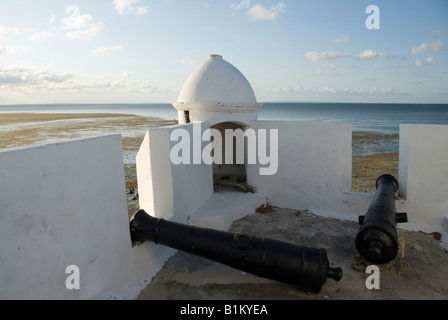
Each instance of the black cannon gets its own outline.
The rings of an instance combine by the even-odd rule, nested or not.
[[[376,182],[376,192],[374,198],[365,215],[359,217],[360,229],[356,238],[356,247],[358,251],[364,259],[372,263],[383,264],[392,261],[397,255],[399,248],[398,235],[396,227],[397,223],[408,222],[407,213],[397,213],[395,206],[395,193],[399,190],[398,182],[394,176],[386,174],[379,177]]]
[[[133,242],[149,241],[209,259],[258,276],[294,285],[311,292],[318,293],[328,277],[338,281],[342,278],[342,269],[329,267],[326,250],[306,247],[271,239],[262,238],[186,225],[152,217],[141,209],[132,218],[130,222],[131,237]]]

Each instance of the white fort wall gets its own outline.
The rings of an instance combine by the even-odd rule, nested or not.
[[[337,213],[351,214],[355,213],[341,203],[345,193],[349,193],[351,189],[352,160],[352,124],[299,123],[295,122],[269,122],[252,122],[251,127],[258,129],[278,129],[279,142],[278,169],[277,174],[263,176],[258,174],[259,165],[248,165],[248,183],[256,187],[259,192],[265,193],[272,205],[298,209],[309,209],[313,211],[333,211]]]
[[[272,205],[296,209],[308,209],[317,214],[324,216],[353,221],[358,221],[358,215],[364,215],[373,198],[373,194],[352,192],[352,125],[348,123],[311,123],[258,121],[250,123],[252,128],[278,129],[279,139],[279,158],[278,172],[271,176],[261,176],[257,174],[259,166],[248,166],[248,182],[266,195]],[[402,201],[397,201],[397,209],[400,210],[403,206]]]
[[[441,231],[441,230],[434,230],[434,226],[442,227],[444,221],[444,217],[448,217],[448,126],[440,125],[401,125],[400,130],[400,150],[399,181],[401,185],[400,194],[405,201],[409,218],[409,222],[406,227],[413,230],[421,230],[427,232]],[[444,232],[448,232],[448,230],[442,230]]]
[[[116,298],[133,299],[139,293],[175,251],[168,248],[150,243],[131,247],[126,201],[121,136],[108,136],[78,141],[0,152],[0,299],[109,299]],[[374,195],[351,192],[351,124],[339,124],[277,122],[253,122],[252,128],[279,129],[279,162],[277,175],[260,177],[256,164],[247,168],[248,179],[258,190],[257,194],[213,193],[211,165],[174,165],[167,161],[169,149],[177,143],[169,140],[169,133],[179,126],[149,130],[144,140],[137,159],[140,197],[143,205],[150,213],[170,219],[203,226],[228,228],[230,222],[253,211],[256,207],[269,201],[274,205],[298,209],[309,209],[317,214],[355,220],[366,211]],[[402,125],[400,135],[400,192],[404,199],[397,200],[397,210],[408,212],[409,224],[399,224],[400,228],[442,233],[442,244],[447,248],[448,182],[448,126]],[[68,290],[66,267],[76,265],[80,272],[80,289]],[[182,127],[192,133],[193,128],[191,124]],[[209,126],[202,122],[201,131]],[[154,203],[164,198],[163,203]]]
[[[373,194],[352,192],[352,125],[347,123],[315,123],[255,121],[250,123],[250,129],[265,129],[269,133],[273,129],[278,130],[278,171],[273,175],[260,175],[260,164],[246,166],[248,184],[256,188],[259,201],[267,201],[272,205],[296,209],[308,209],[319,215],[354,221],[366,212],[373,198]],[[407,125],[402,127],[402,136],[400,142],[400,173],[399,178],[400,194],[409,189],[413,198],[401,198],[396,201],[397,212],[408,212],[410,223],[397,225],[400,228],[415,230],[427,230],[444,233],[443,225],[444,217],[448,215],[446,175],[447,165],[446,149],[442,146],[448,145],[447,126],[421,126]],[[149,184],[153,194],[159,192],[172,199],[178,208],[184,208],[177,215],[181,222],[204,225],[221,229],[228,227],[230,221],[216,217],[230,215],[234,218],[239,216],[231,214],[234,199],[228,199],[228,209],[224,210],[226,196],[210,193],[210,172],[202,166],[202,174],[190,174],[202,165],[184,165],[176,166],[169,163],[168,175],[177,186],[178,193],[174,196],[174,191],[160,183],[160,179],[149,179],[142,173],[138,174],[139,184],[145,189]],[[187,128],[191,132],[193,124],[189,124],[150,130],[150,135],[157,136],[147,149],[159,158],[168,159],[168,150],[174,145],[169,140],[169,135],[175,128]],[[191,194],[192,186],[202,197],[198,202]],[[428,173],[422,189],[419,174]],[[431,153],[431,161],[425,163],[427,157],[421,155]],[[144,168],[145,161],[139,161],[137,165]],[[427,208],[432,211],[424,214],[423,208]],[[244,201],[250,201],[255,199],[247,197]],[[428,191],[437,186],[437,191]],[[412,138],[408,133],[409,129],[413,134]],[[201,126],[209,127],[202,121]],[[422,135],[418,130],[427,132]],[[422,137],[416,139],[414,135]],[[409,179],[410,175],[416,179]],[[157,217],[158,212],[153,210]],[[439,195],[437,199],[433,195]],[[164,205],[174,205],[170,203]]]
[[[201,154],[204,147],[207,143],[202,141],[202,136],[205,130],[209,129],[208,123],[204,123],[181,125],[150,129],[147,133],[137,155],[136,160],[140,208],[153,216],[183,223],[187,223],[189,215],[205,203],[213,195],[213,183],[212,166],[204,164],[201,159],[194,159],[194,151],[198,150]],[[188,144],[191,145],[188,164],[173,165],[170,158],[173,147],[182,143],[181,139],[170,141],[171,133],[177,129],[181,129],[191,138]],[[196,138],[197,145],[192,141]]]
[[[175,250],[148,244],[132,248],[130,237],[126,198],[121,135],[116,135],[71,142],[0,152],[0,299],[53,299],[134,298]],[[73,265],[79,267],[79,289],[67,290],[66,280],[74,274],[73,270],[66,274],[66,268]]]

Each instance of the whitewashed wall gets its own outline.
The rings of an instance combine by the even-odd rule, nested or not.
[[[138,183],[140,208],[153,216],[180,222],[187,223],[189,215],[206,202],[213,194],[213,169],[211,165],[204,164],[201,156],[200,164],[194,164],[193,153],[193,139],[199,138],[200,143],[198,147],[200,152],[208,142],[201,142],[203,132],[211,127],[205,122],[196,122],[198,123],[150,129],[147,133],[139,151],[136,162]],[[171,132],[178,129],[185,130],[189,135],[191,144],[189,164],[174,165],[170,159],[170,153],[173,147],[182,141],[170,141]]]
[[[301,123],[295,122],[260,122],[251,122],[251,127],[257,129],[277,129],[279,138],[278,151],[278,171],[275,175],[260,176],[259,171],[260,165],[249,165],[247,169],[249,184],[255,186],[259,192],[265,193],[273,205],[297,209],[308,209],[330,215],[337,215],[354,220],[357,212],[356,207],[350,206],[348,202],[360,202],[367,204],[364,200],[352,199],[351,190],[352,160],[352,128],[350,124]],[[371,198],[368,196],[367,201]]]
[[[400,191],[401,195],[406,201],[407,210],[409,219],[408,227],[415,230],[421,230],[429,232],[442,231],[442,227],[445,216],[448,216],[448,126],[438,125],[401,125],[400,130],[400,150],[399,181],[401,186]]]
[[[119,135],[62,144],[58,144],[0,153],[0,299],[79,299],[92,297],[109,283],[120,282],[115,280],[118,259],[117,255],[131,247],[129,233],[123,232],[123,226],[127,224],[125,191],[121,140]],[[64,272],[69,265],[77,265],[80,269],[80,290],[68,291],[64,283],[69,275]]]
[[[121,136],[116,135],[69,142],[0,152],[0,299],[51,299],[133,299],[139,293],[175,251],[165,247],[147,243],[133,248],[130,237],[126,197]],[[67,278],[71,284],[75,272],[65,269],[73,264],[79,268],[79,289],[68,290],[66,286]]]

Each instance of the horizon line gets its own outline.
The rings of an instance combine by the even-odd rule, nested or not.
[[[123,102],[119,103],[115,102],[111,103],[105,102],[82,102],[78,103],[28,103],[6,104],[0,104],[0,107],[5,106],[29,106],[50,105],[55,106],[59,105],[62,106],[85,105],[146,105],[157,105],[155,104],[171,105],[171,102]],[[263,104],[272,104],[276,103],[281,104],[337,104],[410,104],[414,105],[431,104],[431,105],[438,104],[445,105],[443,104],[448,104],[448,100],[447,102],[336,102],[314,101],[267,101],[263,102],[257,102]]]

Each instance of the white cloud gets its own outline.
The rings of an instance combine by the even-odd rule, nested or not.
[[[149,81],[137,82],[128,81],[131,75],[128,71],[110,78],[110,76],[98,77],[96,79],[79,81],[73,74],[56,72],[48,69],[42,69],[19,66],[10,66],[4,68],[0,67],[0,93],[9,93],[14,92],[30,94],[42,94],[93,94],[91,95],[101,94],[122,93],[126,92],[134,94],[147,94],[170,93],[175,91],[168,88],[159,88]]]
[[[0,39],[5,40],[7,40],[9,37],[9,32],[7,27],[0,25]]]
[[[0,68],[0,91],[13,92],[23,92],[28,94],[32,93],[47,94],[64,93],[62,94],[73,93],[84,93],[88,94],[111,93],[116,92],[117,90],[125,87],[126,83],[121,80],[115,81],[105,80],[80,82],[75,80],[73,74],[55,72],[51,70],[34,68],[19,66],[12,66],[4,68]]]
[[[273,20],[277,19],[280,15],[286,12],[286,4],[279,2],[274,6],[269,9],[266,8],[259,4],[252,6],[249,10],[248,14],[252,20]]]
[[[363,52],[359,54],[354,56],[355,60],[375,60],[389,58],[393,57],[393,56],[385,54],[387,53],[376,52],[372,50],[364,50]]]
[[[114,0],[113,3],[115,7],[115,10],[119,12],[120,14],[124,14],[125,13],[133,10],[133,4],[138,2],[140,0]]]
[[[25,67],[19,66],[9,66],[11,67],[0,68],[0,87],[6,87],[10,89],[22,90],[26,90],[28,88],[40,88],[45,85],[51,83],[62,83],[72,78],[73,75],[66,73],[59,74],[48,70],[41,70],[34,68]]]
[[[282,87],[276,87],[271,89],[270,91],[276,93],[281,93],[279,94],[286,93],[294,93],[307,94],[312,93],[312,89],[310,87],[304,88],[299,86],[293,87],[288,86],[284,86]]]
[[[309,87],[305,88],[299,86],[295,87],[286,86],[279,88],[274,88],[269,91],[282,94],[286,93],[316,95],[314,94],[323,95],[340,95],[363,96],[380,96],[403,95],[407,95],[410,93],[403,91],[398,91],[392,88],[377,88],[379,87],[353,89],[341,88],[330,87],[314,88]]]
[[[90,15],[86,14],[86,15],[71,16],[62,19],[63,27],[63,29],[72,29],[87,28],[97,26],[98,24],[102,24],[102,23],[96,20]]]
[[[374,87],[370,88],[348,89],[343,88],[343,89],[336,88],[330,87],[326,87],[318,90],[319,93],[324,94],[346,94],[358,96],[381,96],[388,95],[386,96],[395,95],[408,95],[408,92],[401,91],[397,91],[392,88],[380,88]]]
[[[342,72],[333,71],[329,71],[324,69],[319,69],[312,72],[311,71],[310,75],[323,76],[329,75],[330,76],[341,76],[345,74]]]
[[[419,54],[434,51],[442,51],[443,49],[443,45],[442,41],[435,41],[437,42],[423,43],[417,47],[413,47],[411,51],[412,54]]]
[[[341,76],[345,74],[342,72],[337,71],[337,66],[333,63],[327,63],[323,65],[322,68],[318,69],[313,72],[310,73],[310,75],[317,76]]]
[[[437,64],[437,62],[433,56],[428,57],[425,61],[425,64],[428,65],[433,65]]]
[[[117,78],[125,79],[129,78],[133,75],[132,74],[131,72],[123,72],[117,76],[119,77]]]
[[[286,12],[287,5],[283,2],[279,2],[275,5],[270,8],[267,8],[262,5],[258,3],[252,6],[251,4],[251,0],[242,0],[237,3],[232,3],[230,6],[231,10],[240,11],[248,9],[247,14],[251,20],[275,20],[282,14]],[[232,14],[230,16],[232,17],[236,14]]]
[[[72,31],[66,33],[66,37],[73,40],[84,39],[88,40],[93,38],[102,31],[103,27],[101,26],[96,26],[87,29]]]
[[[149,12],[149,8],[148,6],[142,7],[138,6],[140,7],[136,7],[135,11],[136,15],[147,14]]]
[[[156,86],[150,81],[142,81],[144,82],[134,83],[130,83],[130,88],[133,88],[128,92],[135,94],[143,94],[141,93],[148,94],[169,93],[173,92],[173,90],[169,88],[160,88]]]
[[[438,37],[446,35],[447,33],[446,31],[438,29],[434,29],[436,30],[431,30],[430,34],[435,37]]]
[[[31,35],[31,39],[34,40],[43,40],[51,38],[54,36],[53,33],[49,32],[36,32]]]
[[[96,54],[112,53],[117,52],[123,49],[124,47],[120,45],[119,46],[115,46],[101,47],[97,48],[94,52]]]
[[[443,30],[439,29],[434,29],[436,30],[431,30],[430,34],[433,36],[443,36],[447,34],[447,32]]]
[[[309,51],[303,56],[310,61],[314,62],[330,60],[339,58],[343,58],[348,56],[349,55],[341,52],[323,52],[319,53],[315,51]]]
[[[51,13],[49,21],[50,23],[54,23],[56,20],[56,15],[52,14]]]
[[[136,15],[147,14],[149,10],[149,6],[136,6],[134,5],[140,2],[140,0],[114,0],[113,3],[115,10],[121,14],[125,14],[131,12],[135,12]]]
[[[414,61],[414,65],[418,67],[421,67],[423,65],[423,61],[419,60],[421,59],[417,59]]]
[[[242,10],[242,9],[250,7],[251,0],[244,0],[237,4],[238,3],[235,3],[231,4],[231,8],[235,10]]]
[[[403,91],[397,91],[392,88],[381,88],[373,87],[367,91],[369,95],[407,95],[410,93]],[[361,89],[364,90],[359,93],[364,93],[362,92],[366,89]]]
[[[431,94],[438,95],[448,95],[448,90],[435,90],[431,92]]]
[[[16,27],[12,28],[0,25],[0,39],[3,40],[9,40],[10,34],[19,34],[28,33],[33,31],[33,29],[31,28],[25,27],[27,28],[18,28]]]
[[[333,43],[350,43],[350,39],[348,35],[346,34],[344,35],[343,35],[339,38],[334,39],[332,42]]]
[[[431,57],[427,57],[426,60],[422,61],[424,60],[416,59],[412,64],[404,63],[403,62],[403,67],[409,67],[413,66],[418,67],[430,65],[436,65],[437,63],[436,58],[435,60],[434,56],[429,56]]]
[[[85,14],[87,15],[72,16],[62,19],[63,26],[62,29],[65,30],[71,30],[65,34],[67,38],[76,40],[77,39],[92,39],[102,31],[104,26],[102,22],[95,20],[91,15]]]
[[[0,45],[0,56],[5,55],[15,55],[21,53],[25,53],[27,52],[25,48],[21,47],[13,46],[4,46]]]

